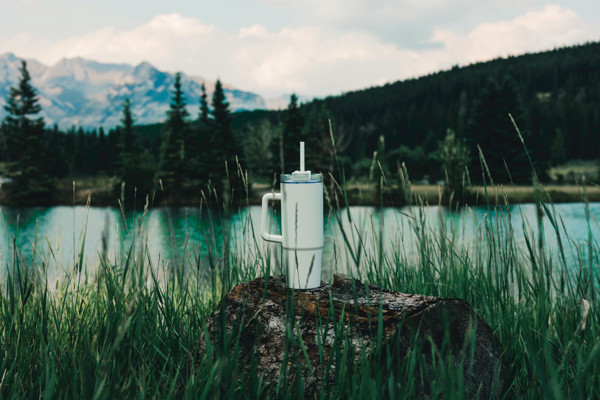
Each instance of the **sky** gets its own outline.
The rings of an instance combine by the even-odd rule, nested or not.
[[[37,60],[49,66],[64,58],[81,57],[103,62],[136,64],[146,61],[163,70],[216,80],[272,98],[293,92],[306,97],[322,97],[418,76],[479,61],[600,40],[600,0],[453,0],[163,0],[0,0],[0,54],[11,52],[20,57]]]

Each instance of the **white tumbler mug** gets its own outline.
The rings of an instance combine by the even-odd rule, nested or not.
[[[281,193],[268,193],[263,196],[262,201],[261,234],[264,240],[282,243],[287,282],[287,287],[297,289],[309,289],[319,287],[321,280],[321,268],[324,239],[323,230],[323,183],[321,174],[313,174],[309,171],[304,171],[304,143],[301,142],[300,171],[281,175]],[[277,235],[267,232],[268,201],[281,201],[281,215],[282,235]]]

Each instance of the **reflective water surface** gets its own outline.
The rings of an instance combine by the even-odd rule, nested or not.
[[[71,268],[77,264],[81,255],[83,267],[90,271],[98,267],[100,254],[106,253],[109,259],[118,261],[129,255],[135,257],[145,248],[152,263],[167,268],[176,263],[197,268],[208,268],[208,253],[221,253],[223,240],[227,240],[231,249],[245,257],[256,257],[268,253],[277,254],[278,245],[265,243],[260,237],[260,206],[241,208],[227,217],[222,213],[194,208],[157,208],[146,213],[132,212],[123,213],[113,208],[60,207],[19,208],[1,207],[0,260],[3,270],[14,263],[15,257],[28,265],[42,261],[51,269]],[[549,217],[543,213],[538,213],[534,204],[522,204],[499,209],[471,208],[457,212],[439,206],[394,208],[352,207],[338,211],[324,211],[325,246],[323,261],[324,272],[343,271],[357,258],[359,249],[364,256],[380,251],[390,254],[401,254],[409,260],[418,254],[418,239],[424,230],[433,237],[444,235],[452,245],[458,248],[471,248],[485,245],[491,234],[502,236],[513,232],[516,242],[525,249],[525,232],[537,242],[541,238],[548,249],[557,252],[557,235]],[[590,238],[597,249],[600,233],[600,203],[589,203],[589,218],[584,203],[568,203],[555,205],[555,222],[571,265],[575,263],[573,257],[579,249],[585,249]],[[277,232],[279,215],[273,214],[271,231]]]

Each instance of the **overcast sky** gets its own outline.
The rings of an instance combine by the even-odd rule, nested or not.
[[[568,45],[600,40],[600,0],[559,0],[553,1],[521,0],[217,0],[0,0],[0,54],[10,52],[51,65],[61,59],[79,56],[97,61],[136,64],[146,60],[162,70],[201,76],[211,80],[218,78],[241,89],[249,90],[265,96],[273,96],[294,91],[304,96],[324,96],[421,75],[458,65]]]

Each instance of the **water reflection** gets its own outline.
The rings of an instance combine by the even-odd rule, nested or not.
[[[0,230],[0,260],[4,266],[10,265],[16,253],[26,262],[36,257],[52,269],[71,268],[76,262],[81,249],[85,268],[92,271],[99,266],[99,254],[106,253],[117,264],[128,254],[138,258],[144,248],[155,265],[161,260],[168,260],[171,265],[184,265],[188,268],[205,269],[209,267],[208,255],[221,253],[223,240],[227,241],[236,254],[246,258],[272,256],[275,269],[280,258],[278,245],[265,243],[260,237],[260,206],[241,208],[227,217],[223,213],[197,208],[158,208],[145,213],[122,212],[111,208],[62,207],[1,208],[3,226]],[[325,212],[325,247],[323,257],[323,269],[325,278],[334,271],[344,271],[362,258],[396,254],[408,260],[418,257],[420,235],[425,231],[439,237],[442,233],[452,245],[461,248],[481,247],[490,233],[506,235],[511,228],[519,246],[525,247],[525,231],[537,239],[539,230],[535,204],[522,204],[499,209],[472,208],[456,212],[444,207],[434,206],[423,208],[413,207],[376,209],[371,207],[353,207],[336,212]],[[600,203],[590,203],[589,208],[590,218],[586,220],[585,205],[580,203],[556,204],[557,221],[563,244],[574,243],[581,245],[591,234],[594,239],[600,237]],[[558,245],[556,234],[547,215],[541,223],[543,241],[549,249],[556,249]],[[270,219],[272,224],[271,231],[276,233],[280,228],[279,216],[275,213]]]

